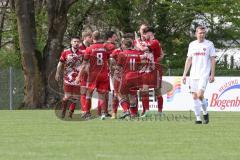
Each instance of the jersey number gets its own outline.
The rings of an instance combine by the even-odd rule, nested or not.
[[[97,53],[97,65],[103,65],[103,53]]]
[[[136,59],[132,58],[130,60],[129,66],[130,64],[130,70],[135,70],[135,60]]]

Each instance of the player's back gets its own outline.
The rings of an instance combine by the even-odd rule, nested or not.
[[[120,53],[118,57],[118,64],[120,64],[123,68],[123,75],[125,78],[129,78],[133,77],[136,78],[139,74],[140,69],[141,71],[142,66],[142,62],[141,55],[144,54],[140,51],[134,50],[128,49],[130,50],[125,50]]]
[[[85,58],[85,59],[89,59],[90,63],[90,68],[89,68],[90,73],[95,72],[93,73],[98,72],[107,73],[108,71],[108,65],[109,53],[106,49],[103,43],[97,43],[93,44],[89,47],[86,49]]]
[[[113,43],[109,42],[105,42],[104,45],[107,50],[110,54],[116,49],[116,45]]]

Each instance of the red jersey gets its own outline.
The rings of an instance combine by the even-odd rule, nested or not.
[[[77,52],[73,52],[72,49],[69,49],[65,50],[61,53],[60,62],[64,63],[64,83],[70,85],[79,85],[75,83],[75,80],[79,72],[81,63],[82,63],[83,59],[83,51],[82,53],[79,49]]]
[[[142,67],[142,52],[135,50],[125,50],[119,54],[118,60],[117,64],[123,68],[122,74],[122,78],[120,82],[119,88],[119,92],[124,95],[127,94],[131,93],[131,91],[137,92],[135,91],[140,88],[142,85],[141,75],[140,71]]]
[[[124,51],[120,48],[116,48],[118,49],[113,50],[110,56],[112,58],[116,60],[117,62],[117,59],[120,53]]]
[[[159,68],[159,63],[158,61],[162,54],[163,54],[162,51],[161,46],[158,40],[154,39],[155,40],[144,40],[138,39],[134,41],[134,46],[136,46],[137,40],[142,46],[150,48],[148,49],[150,50],[145,52],[146,58],[147,58],[149,62],[147,66],[145,66],[145,72],[150,72],[156,68],[156,67]]]
[[[116,45],[115,44],[110,42],[106,42],[104,45],[107,50],[110,54],[116,49]]]
[[[162,51],[161,46],[158,40],[154,39],[155,40],[151,40],[145,41],[147,44],[150,50],[151,53],[152,51],[154,58],[154,62],[157,63],[158,63],[158,58],[161,57],[162,53],[163,55]]]
[[[84,53],[85,53],[87,46],[83,45],[85,44],[83,43],[79,46],[79,50]]]
[[[157,62],[158,62],[158,58],[163,54],[162,51],[161,45],[159,41],[157,39],[151,40],[143,40],[139,38],[140,39],[134,40],[134,46],[136,46],[137,40],[142,46],[147,47],[148,47],[150,52],[152,52],[154,56],[154,61]]]
[[[90,74],[95,75],[100,73],[103,74],[108,74],[108,65],[109,53],[105,47],[103,43],[96,43],[91,45],[87,48],[85,54],[84,53],[84,58],[85,60],[89,60],[90,64],[89,71]]]
[[[142,60],[141,55],[144,54],[140,51],[134,50],[125,50],[121,52],[118,57],[118,61],[117,64],[123,67],[123,77],[128,79],[129,78],[134,77],[135,79],[137,75],[138,76],[140,71],[142,68]]]

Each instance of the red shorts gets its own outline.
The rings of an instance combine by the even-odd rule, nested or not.
[[[65,92],[76,95],[80,95],[80,86],[78,85],[79,86],[75,85],[64,84],[63,88],[64,92]]]
[[[137,90],[142,87],[142,82],[141,75],[138,73],[134,73],[136,74],[131,74],[130,76],[128,75],[124,75],[124,76],[120,84],[119,88],[119,92],[124,95],[129,94],[136,94]]]
[[[143,85],[147,85],[150,87],[148,88],[153,88],[158,89],[156,88],[161,88],[162,78],[162,70],[158,69],[156,69],[148,73],[142,73],[142,81]]]
[[[110,83],[109,76],[105,74],[99,74],[98,76],[94,75],[89,75],[88,77],[87,88],[91,91],[89,92],[94,92],[92,91],[96,88],[99,93],[105,93],[109,91],[110,89]]]

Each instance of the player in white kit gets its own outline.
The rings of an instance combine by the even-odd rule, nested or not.
[[[196,118],[195,124],[202,124],[201,115],[201,107],[203,111],[203,123],[206,124],[209,122],[209,116],[207,110],[207,103],[205,98],[204,100],[204,93],[208,82],[212,83],[213,81],[214,83],[215,69],[215,63],[216,63],[215,59],[216,55],[214,45],[211,41],[205,39],[206,31],[205,27],[199,25],[196,29],[196,36],[197,40],[191,42],[189,45],[187,57],[184,70],[183,76],[182,78],[183,84],[186,84],[186,78],[188,71],[191,66],[189,84],[191,94],[192,92],[193,100],[194,111]]]

